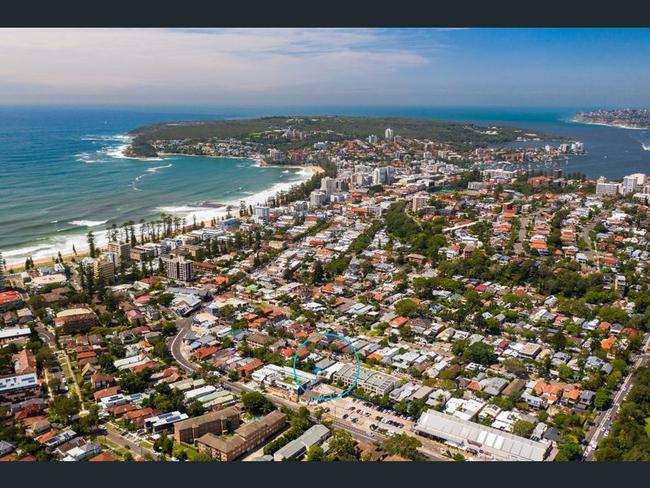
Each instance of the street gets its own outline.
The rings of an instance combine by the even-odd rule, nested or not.
[[[632,378],[633,374],[648,358],[647,348],[650,346],[650,334],[647,335],[639,357],[630,368],[628,374],[614,396],[611,407],[607,410],[601,413],[597,418],[594,426],[587,434],[585,438],[588,443],[584,453],[584,459],[588,461],[594,461],[596,449],[604,437],[606,437],[622,403],[632,387]]]
[[[200,367],[189,360],[184,356],[181,349],[183,344],[183,340],[190,330],[193,316],[186,318],[178,318],[176,321],[177,333],[168,344],[171,353],[176,362],[187,372],[192,373],[199,370]]]
[[[135,454],[142,456],[147,454],[157,461],[159,454],[152,450],[144,447],[127,437],[128,433],[123,433],[115,426],[109,422],[106,426],[105,434],[106,438]]]

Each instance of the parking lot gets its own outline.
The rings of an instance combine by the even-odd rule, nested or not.
[[[454,454],[461,454],[468,460],[480,459],[479,457],[413,433],[413,428],[418,421],[405,415],[400,415],[389,409],[380,408],[362,400],[350,397],[346,397],[326,402],[320,405],[326,411],[325,415],[332,417],[364,431],[371,437],[379,441],[388,436],[403,433],[416,437],[422,443],[421,452],[436,460],[450,460],[450,456]]]
[[[415,423],[414,420],[404,415],[401,416],[394,412],[389,410],[374,406],[362,400],[349,397],[342,398],[325,403],[324,408],[330,407],[329,414],[337,418],[354,424],[358,427],[370,433],[378,433],[389,436],[404,432],[411,432]]]

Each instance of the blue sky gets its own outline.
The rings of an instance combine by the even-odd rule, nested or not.
[[[650,106],[650,29],[591,29],[138,29],[0,29],[0,104],[207,105],[355,105],[616,107],[621,106]]]

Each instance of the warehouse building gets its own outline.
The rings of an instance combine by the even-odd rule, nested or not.
[[[362,367],[355,387],[361,388],[365,391],[374,395],[384,396],[401,384],[400,379],[390,375],[364,368]],[[360,368],[355,364],[348,364],[333,374],[333,382],[341,381],[346,388],[352,385],[357,377]]]
[[[545,461],[551,450],[551,443],[534,441],[490,427],[485,426],[432,410],[428,411],[422,414],[414,430],[418,433],[440,440],[469,452],[484,455],[499,461]]]
[[[321,424],[316,424],[303,433],[300,437],[290,442],[274,453],[273,457],[274,461],[282,461],[294,459],[297,459],[308,451],[310,447],[322,443],[329,436],[330,432],[328,428]]]

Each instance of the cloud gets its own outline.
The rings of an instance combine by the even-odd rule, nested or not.
[[[384,31],[365,29],[31,29],[0,29],[0,103],[172,103],[254,103],[265,102],[330,103],[361,96],[373,98],[407,84],[410,72],[430,65],[431,59],[418,50],[412,50]]]

